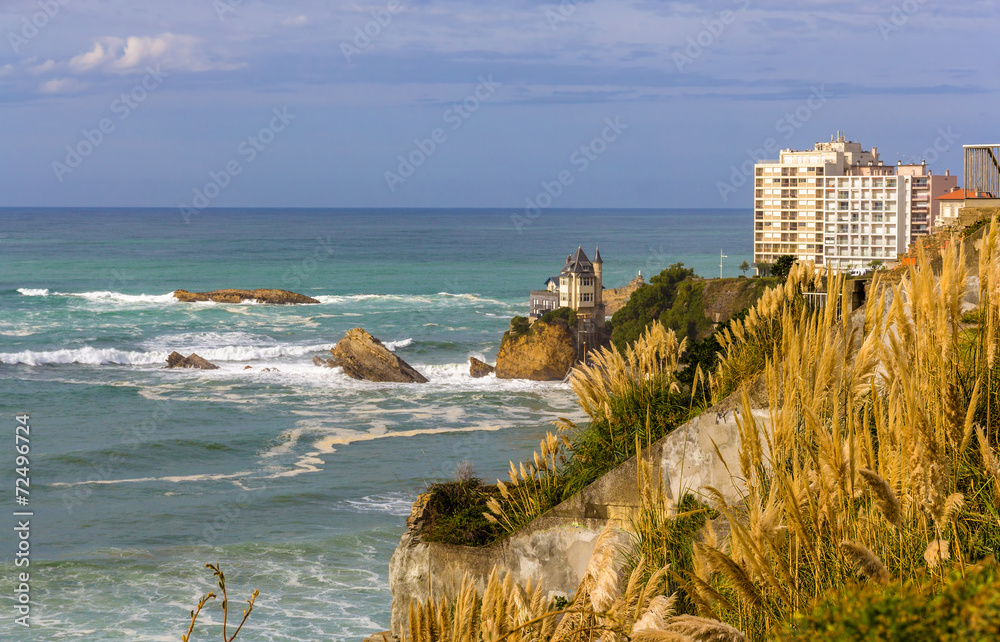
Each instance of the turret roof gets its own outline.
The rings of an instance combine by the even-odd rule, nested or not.
[[[603,264],[603,261],[600,254],[599,247],[597,247],[595,255],[593,262],[595,264]]]
[[[560,274],[575,274],[594,273],[594,268],[592,263],[583,251],[581,246],[568,260],[566,265]]]

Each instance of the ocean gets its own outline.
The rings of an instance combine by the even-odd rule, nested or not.
[[[0,640],[180,640],[199,596],[215,587],[206,562],[221,563],[234,608],[256,589],[261,593],[239,641],[354,640],[389,627],[388,564],[415,496],[431,482],[450,479],[463,461],[490,482],[503,475],[509,461],[527,457],[556,417],[582,418],[567,384],[469,378],[470,355],[492,362],[511,315],[526,314],[528,293],[562,268],[566,256],[581,244],[589,256],[600,245],[606,288],[624,285],[640,271],[648,277],[679,261],[707,277],[717,277],[722,250],[725,276],[737,276],[739,263],[751,260],[750,210],[547,210],[534,220],[518,219],[516,210],[206,210],[186,221],[176,209],[0,209],[0,416],[7,428],[0,447],[0,481],[7,497],[0,582]],[[431,380],[423,385],[361,383],[311,363],[349,329],[360,325]],[[180,303],[171,297],[174,289],[285,288],[320,299],[318,306]],[[15,415],[30,414],[29,505],[15,506]],[[215,371],[164,370],[165,358],[172,351],[198,353],[221,367]],[[29,567],[14,567],[18,546],[14,511],[31,511]],[[19,572],[29,572],[31,629],[14,623]],[[218,602],[207,604],[192,640],[214,639],[222,616]]]

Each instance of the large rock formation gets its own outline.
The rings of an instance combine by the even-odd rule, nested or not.
[[[470,376],[474,378],[480,378],[485,377],[494,372],[495,368],[484,362],[474,357],[470,357]]]
[[[338,366],[337,362],[333,359],[325,359],[318,356],[314,356],[312,360],[313,364],[319,367],[333,368]]]
[[[345,373],[351,378],[376,382],[425,383],[429,380],[404,361],[388,350],[382,343],[361,328],[355,328],[348,331],[331,351],[336,365],[342,367]]]
[[[565,322],[559,320],[548,322],[539,320],[533,323],[526,332],[517,333],[514,328],[504,334],[497,356],[496,377],[503,379],[526,379],[538,381],[559,381],[565,378],[576,362],[577,352],[574,334]]]
[[[186,368],[205,369],[210,370],[219,368],[205,359],[194,353],[186,357],[173,350],[167,358],[167,368]]]
[[[180,289],[173,293],[175,298],[183,302],[192,302],[211,301],[219,303],[241,303],[245,301],[254,301],[258,303],[281,304],[315,304],[320,302],[316,299],[300,294],[284,290],[274,289],[255,289],[251,290],[237,289],[224,289],[200,293],[194,293]]]

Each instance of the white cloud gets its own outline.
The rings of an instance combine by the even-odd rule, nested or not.
[[[59,78],[44,82],[40,87],[41,93],[52,94],[68,93],[80,90],[84,86],[75,79],[65,78]]]
[[[167,32],[156,36],[131,36],[125,39],[110,37],[103,38],[96,42],[92,50],[74,57],[69,62],[70,67],[78,72],[84,72],[99,68],[109,72],[124,73],[143,69],[148,65],[160,65],[165,68],[183,71],[200,72],[216,69],[233,69],[233,65],[213,63],[205,53],[202,40],[193,36]]]
[[[56,67],[56,61],[50,59],[45,62],[41,64],[32,67],[28,70],[33,74],[42,74],[52,70]]]
[[[113,62],[117,51],[122,46],[122,40],[118,38],[111,38],[109,37],[95,43],[94,48],[90,51],[72,58],[69,63],[70,67],[78,71],[88,71],[98,66],[107,64]]]
[[[306,25],[309,21],[308,17],[304,15],[299,15],[295,16],[291,16],[284,19],[282,24],[286,26],[302,26]]]

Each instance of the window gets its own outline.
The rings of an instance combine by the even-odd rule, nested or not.
[[[593,299],[593,295],[589,293],[583,293],[581,297],[581,301],[584,302],[591,302]]]

